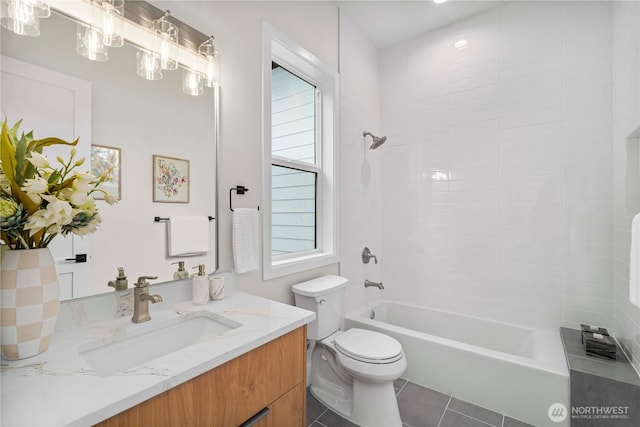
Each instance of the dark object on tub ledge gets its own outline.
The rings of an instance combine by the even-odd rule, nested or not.
[[[598,357],[612,360],[616,360],[616,343],[610,336],[599,333],[587,331],[582,331],[582,343],[585,353],[590,356]]]
[[[585,331],[595,333],[599,333],[603,335],[609,336],[609,333],[607,329],[603,327],[594,326],[592,325],[580,324],[581,328],[581,329],[584,333]]]

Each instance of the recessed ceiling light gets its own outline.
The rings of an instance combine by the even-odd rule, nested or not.
[[[457,49],[461,49],[467,46],[468,46],[469,42],[465,39],[459,39],[454,43],[454,47]]]
[[[448,0],[432,0],[435,2],[433,3],[440,4],[444,3]]]

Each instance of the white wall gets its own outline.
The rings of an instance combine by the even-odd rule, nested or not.
[[[554,329],[562,324],[578,328],[579,322],[613,326],[612,221],[612,4],[601,2],[512,2],[504,6],[380,52],[382,128],[389,140],[382,148],[381,180],[382,238],[381,261],[388,297],[494,319]],[[459,51],[452,45],[461,35],[471,43]]]
[[[613,113],[614,211],[614,323],[616,334],[631,355],[634,367],[640,372],[640,308],[631,304],[629,300],[629,276],[631,221],[634,215],[640,212],[640,52],[640,2],[615,2],[613,9]]]
[[[262,24],[264,20],[322,60],[331,68],[338,70],[338,11],[336,6],[328,2],[274,2],[250,1],[244,2],[188,1],[152,1],[156,7],[172,10],[172,15],[206,34],[213,34],[216,39],[216,45],[221,51],[221,87],[219,158],[219,221],[220,269],[227,272],[233,269],[231,242],[231,215],[228,198],[229,188],[242,184],[251,190],[243,196],[234,196],[234,206],[250,207],[261,205],[262,168]],[[297,282],[322,275],[338,272],[338,264],[301,273],[263,283],[261,270],[235,276],[235,282],[238,289],[284,302],[293,303],[293,296],[290,287]]]
[[[340,21],[340,93],[341,123],[340,142],[340,173],[341,177],[340,196],[340,231],[341,275],[350,279],[346,293],[345,310],[349,311],[356,307],[375,301],[375,297],[382,293],[376,288],[364,289],[364,280],[368,279],[377,282],[381,280],[380,264],[375,265],[372,259],[368,265],[362,262],[361,254],[364,247],[369,247],[373,254],[380,255],[381,247],[380,216],[381,212],[380,199],[380,183],[385,147],[370,151],[371,137],[367,137],[365,143],[362,134],[365,130],[380,136],[380,113],[378,59],[377,50],[348,18],[341,14]]]

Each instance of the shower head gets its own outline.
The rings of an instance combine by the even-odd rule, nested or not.
[[[364,131],[362,136],[366,138],[367,134],[368,135],[372,137],[373,141],[369,148],[371,149],[375,149],[382,145],[386,140],[387,138],[386,136],[378,137],[374,135],[369,132]]]

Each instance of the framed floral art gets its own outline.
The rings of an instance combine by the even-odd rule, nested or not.
[[[107,192],[116,196],[117,200],[121,200],[121,149],[113,147],[95,145],[91,144],[91,170],[92,174],[98,177],[111,168],[111,172],[101,185]],[[96,199],[104,199],[104,193],[97,192],[92,196]]]
[[[175,158],[157,155],[153,155],[153,202],[181,203],[189,203],[189,160]]]

